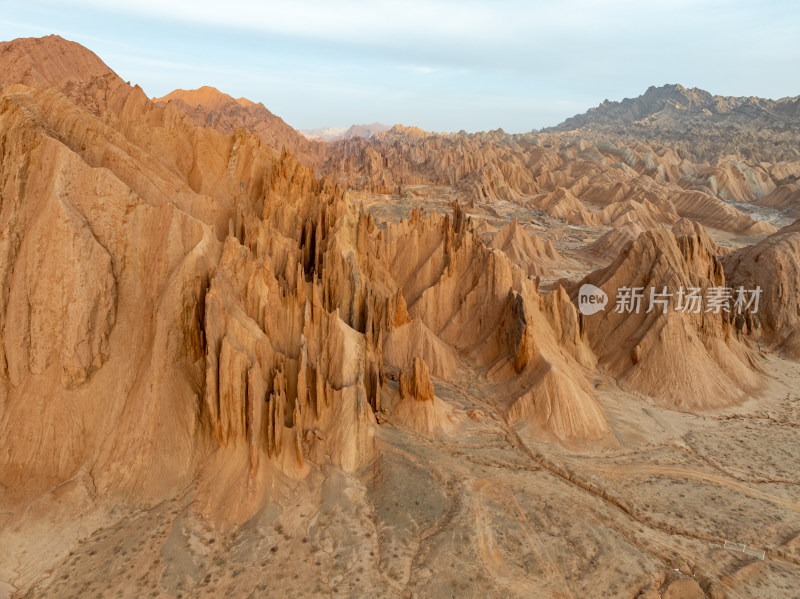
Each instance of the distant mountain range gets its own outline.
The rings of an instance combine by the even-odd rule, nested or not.
[[[800,155],[800,96],[773,100],[754,97],[734,97],[714,95],[697,88],[686,88],[676,83],[659,87],[651,87],[642,95],[617,101],[606,101],[582,114],[567,119],[559,125],[541,130],[547,133],[576,133],[588,139],[632,143],[639,141],[663,143],[694,159],[709,160],[735,151],[746,158],[761,160],[790,160]]]
[[[368,138],[379,133],[389,130],[391,126],[379,123],[355,125],[348,128],[344,127],[334,127],[298,130],[301,134],[310,139],[324,141],[334,141],[340,139],[349,139],[357,136],[359,137]]]
[[[703,89],[682,87],[678,83],[659,87],[651,86],[644,94],[634,98],[626,98],[621,101],[612,101],[606,100],[598,106],[566,120],[551,130],[570,130],[589,125],[616,125],[647,120],[659,115],[665,115],[699,117],[709,119],[731,117],[771,117],[775,119],[792,119],[800,116],[800,96],[776,100],[772,100],[755,97],[734,97],[713,95]]]

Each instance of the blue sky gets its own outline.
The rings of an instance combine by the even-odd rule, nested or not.
[[[174,89],[212,85],[227,93],[259,101],[297,129],[372,122],[403,123],[437,131],[504,129],[514,133],[553,125],[606,99],[617,100],[642,94],[648,86],[670,83],[701,87],[715,94],[774,97],[800,95],[800,3],[791,1],[683,0],[450,1],[409,2],[374,0],[267,2],[232,0],[224,4],[199,0],[127,0],[31,1],[3,0],[0,15],[0,40],[55,33],[88,46],[126,80],[140,84],[149,96],[161,96]]]

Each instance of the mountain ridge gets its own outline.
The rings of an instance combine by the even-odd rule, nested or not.
[[[71,41],[57,35],[49,35],[41,38],[20,38],[0,43],[0,85],[7,83],[23,84],[32,87],[52,87],[61,88],[68,80],[87,81],[94,77],[112,75],[119,78],[117,74],[93,52],[79,43]]]
[[[800,153],[800,96],[772,100],[753,96],[739,97],[714,95],[700,88],[687,88],[679,84],[670,84],[659,87],[651,86],[642,95],[617,101],[606,100],[599,105],[572,117],[555,126],[543,129],[541,133],[584,137],[593,141],[604,141],[627,144],[644,141],[666,145],[697,161],[709,161],[731,154],[738,154],[747,160],[766,161],[794,160]]]
[[[152,98],[153,103],[166,102],[173,100],[179,100],[184,102],[189,105],[199,105],[209,109],[215,109],[219,110],[229,103],[234,102],[244,107],[253,106],[263,104],[255,102],[243,97],[235,98],[227,94],[212,86],[202,86],[199,88],[187,90],[181,89],[176,89],[161,97],[156,97]]]
[[[795,105],[800,104],[800,96],[787,97],[776,100],[752,96],[733,96],[713,95],[707,91],[696,87],[688,88],[678,84],[666,84],[662,86],[651,86],[642,94],[634,98],[625,98],[619,101],[605,100],[597,106],[590,108],[585,112],[566,119],[560,124],[542,129],[542,131],[562,131],[576,129],[586,125],[619,124],[626,121],[638,121],[654,115],[660,111],[669,109],[682,110],[688,113],[702,113],[707,115],[722,114],[745,107],[753,107],[767,111],[776,111],[780,115],[785,108],[792,114]]]
[[[391,126],[376,122],[373,123],[353,125],[349,127],[331,127],[299,130],[299,132],[308,138],[313,140],[328,141],[334,141],[342,139],[349,139],[357,136],[367,138],[389,130]]]
[[[319,142],[308,139],[278,116],[268,110],[264,104],[241,97],[237,99],[209,85],[191,90],[176,89],[162,97],[152,98],[155,105],[164,107],[170,105],[190,117],[197,126],[210,127],[226,135],[232,135],[238,127],[242,127],[259,136],[268,146],[277,151],[287,150],[306,165],[313,165],[320,159],[323,149]]]

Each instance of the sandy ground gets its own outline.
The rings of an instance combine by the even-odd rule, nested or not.
[[[666,597],[795,598],[800,596],[800,384],[800,364],[765,356],[764,367],[772,377],[762,394],[737,407],[702,415],[666,411],[616,389],[612,381],[596,379],[598,394],[614,437],[594,446],[567,447],[540,442],[528,431],[509,427],[485,391],[470,384],[476,373],[464,372],[462,387],[436,382],[436,394],[459,415],[476,409],[476,420],[463,417],[449,434],[430,439],[386,420],[377,434],[378,458],[364,471],[352,476],[330,466],[316,467],[304,482],[283,488],[282,496],[237,530],[219,530],[203,520],[193,506],[195,489],[144,511],[132,506],[96,507],[87,496],[84,512],[74,519],[90,532],[42,574],[32,565],[4,563],[5,574],[20,583],[27,574],[39,579],[25,597],[310,597]],[[76,530],[42,529],[32,536],[26,522],[40,520],[33,515],[7,525],[3,544],[36,537],[37,543],[26,550],[37,553],[66,551],[69,537]],[[766,554],[764,559],[723,547],[727,540]],[[71,501],[81,488],[80,480],[69,492]]]

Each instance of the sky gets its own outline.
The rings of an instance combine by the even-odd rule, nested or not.
[[[297,129],[375,123],[415,125],[430,131],[479,131],[499,128],[517,133],[554,125],[603,101],[639,96],[650,86],[675,83],[704,89],[714,94],[776,98],[800,95],[800,3],[795,1],[683,0],[541,0],[431,0],[424,2],[391,0],[283,1],[230,0],[224,3],[201,0],[1,0],[0,40],[56,34],[80,43],[94,51],[125,80],[139,85],[153,98],[178,88],[191,89],[208,84],[232,95],[258,101]]]

